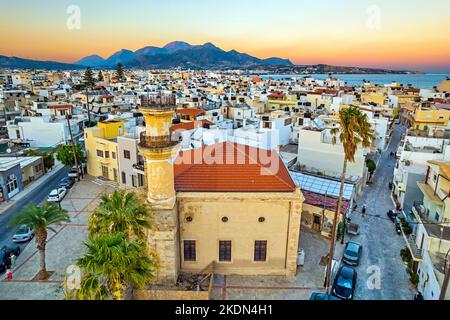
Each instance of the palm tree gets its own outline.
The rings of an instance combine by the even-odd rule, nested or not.
[[[135,192],[127,192],[123,190],[115,190],[111,195],[103,195],[101,198],[101,203],[90,217],[89,222],[89,232],[90,236],[100,233],[112,233],[121,232],[125,234],[127,239],[128,240],[134,237],[140,240],[144,240],[146,229],[150,228],[150,224],[148,220],[149,216],[148,210],[144,203],[139,198]]]
[[[330,277],[334,253],[337,222],[341,207],[344,187],[348,162],[354,162],[355,154],[359,146],[366,148],[370,146],[375,137],[374,132],[368,120],[367,115],[362,112],[357,106],[342,107],[339,112],[339,127],[331,129],[331,133],[333,136],[333,144],[337,144],[337,135],[342,144],[344,151],[344,158],[340,188],[338,200],[334,216],[333,222],[331,239],[326,278],[326,287],[329,291],[330,283]]]
[[[55,232],[52,226],[55,225],[59,225],[64,222],[70,222],[70,218],[66,210],[60,208],[54,204],[46,203],[39,207],[38,207],[33,203],[22,210],[22,212],[11,220],[10,226],[14,227],[18,227],[21,225],[25,225],[32,228],[35,232],[37,247],[40,254],[40,266],[39,277],[45,278],[47,275],[45,254],[48,232],[48,230]]]
[[[125,234],[120,232],[112,234],[101,234],[93,237],[86,243],[87,251],[85,255],[77,261],[77,265],[83,269],[85,274],[81,285],[81,289],[78,294],[78,298],[87,299],[99,298],[104,300],[107,287],[108,295],[115,300],[123,300],[125,292],[129,284],[138,288],[144,288],[154,280],[154,261],[148,257],[146,248],[143,244],[135,242],[127,243]]]

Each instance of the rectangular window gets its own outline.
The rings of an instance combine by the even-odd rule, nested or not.
[[[194,240],[184,240],[184,261],[196,261],[196,241]]]
[[[112,159],[116,159],[116,154],[117,153],[113,152],[110,154],[112,155]]]
[[[265,240],[257,240],[255,241],[254,252],[254,261],[266,261],[267,247],[267,241]]]
[[[130,159],[131,158],[130,153],[130,151],[126,150],[124,150],[124,158],[126,159]]]
[[[97,155],[98,157],[102,157],[103,158],[104,157],[103,152],[102,150],[96,150]]]
[[[109,158],[109,151],[105,151],[105,158]]]
[[[133,187],[137,187],[137,183],[136,180],[137,180],[135,175],[132,175],[132,185]]]
[[[219,241],[219,261],[231,261],[231,241],[227,241]]]
[[[121,173],[122,183],[125,184],[126,184],[126,176],[125,172],[122,171]]]
[[[138,174],[138,186],[140,187],[144,186],[144,175],[140,174]]]

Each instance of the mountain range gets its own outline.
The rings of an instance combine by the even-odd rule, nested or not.
[[[100,69],[115,69],[118,63],[122,63],[126,68],[147,69],[167,69],[179,67],[185,69],[243,69],[265,71],[272,73],[282,73],[286,74],[301,73],[339,73],[360,74],[377,73],[375,74],[395,73],[399,74],[416,73],[412,71],[401,70],[403,71],[374,68],[335,66],[321,64],[313,65],[295,65],[288,59],[274,57],[262,59],[234,50],[226,51],[209,42],[202,45],[194,45],[181,41],[174,41],[162,47],[149,46],[133,51],[126,49],[119,50],[106,59],[96,54],[87,56],[73,63],[64,63],[53,61],[41,61],[0,55],[0,68],[21,69],[73,70],[89,67]]]
[[[191,68],[216,68],[220,69],[235,68],[250,68],[267,65],[276,66],[294,66],[290,60],[274,57],[266,59],[260,59],[244,53],[241,53],[235,50],[225,51],[211,43],[206,43],[202,45],[192,45],[186,42],[179,41],[175,41],[168,44],[163,47],[149,46],[133,51],[126,49],[122,49],[105,59],[95,54],[83,58],[75,62],[75,64],[87,67],[100,68],[112,68],[121,62],[125,67],[146,68],[170,68],[174,67]]]

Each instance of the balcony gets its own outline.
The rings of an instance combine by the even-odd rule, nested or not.
[[[178,141],[172,141],[170,135],[164,136],[147,136],[146,137],[145,132],[141,132],[140,136],[139,145],[140,147],[152,149],[160,149],[169,148],[178,144]]]
[[[411,254],[414,261],[419,262],[423,262],[423,250],[418,248],[417,244],[416,243],[416,239],[415,235],[414,235],[410,234],[412,235],[406,236],[407,241],[407,245],[409,249]]]
[[[133,169],[133,171],[137,173],[144,174],[145,170],[145,167],[144,163],[137,163],[132,165]]]

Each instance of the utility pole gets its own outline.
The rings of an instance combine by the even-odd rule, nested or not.
[[[88,115],[89,126],[92,124],[90,124],[91,122],[91,117],[89,105],[89,101],[88,88],[86,84],[85,91],[86,99],[86,103]]]
[[[70,135],[71,139],[71,143],[74,159],[77,170],[80,170],[81,176],[83,179],[84,177],[83,172],[83,168],[78,166],[78,161],[76,152],[75,147],[73,136],[71,129],[70,121],[69,119],[69,115],[66,115],[66,118]],[[77,176],[79,182],[80,180],[80,176],[78,172],[77,171]]]
[[[450,278],[450,269],[447,265],[447,260],[450,250],[450,248],[445,255],[444,264],[444,271],[445,275],[443,283],[440,294],[439,300],[445,300],[446,293],[447,291]]]

